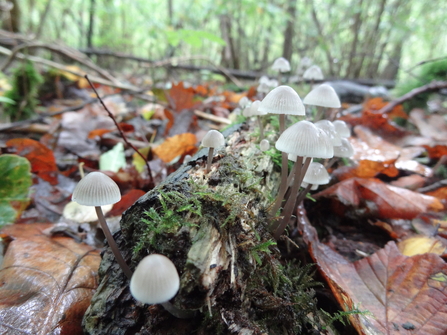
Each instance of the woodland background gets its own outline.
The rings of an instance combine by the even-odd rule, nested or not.
[[[248,70],[266,70],[275,58],[282,56],[289,60],[298,75],[307,67],[301,63],[305,56],[321,67],[326,77],[347,78],[368,78],[393,80],[419,62],[445,55],[447,51],[446,21],[447,5],[445,1],[437,0],[426,2],[415,0],[379,0],[375,1],[355,0],[282,0],[268,1],[264,0],[214,1],[203,0],[187,1],[123,1],[76,0],[72,1],[36,0],[23,1],[13,0],[14,7],[8,12],[9,6],[3,5],[3,29],[31,35],[34,39],[46,42],[56,42],[85,51],[92,49],[130,54],[155,61],[178,56],[173,62],[186,61],[190,64],[206,64],[207,60],[228,68]],[[113,59],[98,56],[97,63],[101,66],[117,71],[129,70],[128,66]]]

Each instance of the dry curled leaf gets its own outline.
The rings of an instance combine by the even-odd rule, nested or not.
[[[362,210],[365,214],[376,216],[383,219],[412,219],[422,213],[432,210],[441,210],[444,208],[441,202],[434,197],[422,194],[405,189],[389,185],[377,179],[373,179],[351,178],[338,183],[327,189],[314,195],[315,200],[322,197],[328,197],[333,198],[344,206]]]
[[[2,231],[2,237],[7,237],[12,240],[9,245],[0,272],[0,328],[0,334],[31,334],[36,335],[59,334],[83,334],[81,324],[83,315],[89,304],[92,295],[97,286],[97,271],[100,261],[98,250],[84,244],[76,243],[73,239],[66,237],[48,237],[42,231],[53,226],[49,224],[18,224],[5,227]]]

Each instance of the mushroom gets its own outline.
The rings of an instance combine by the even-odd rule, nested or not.
[[[311,92],[309,92],[303,100],[304,104],[317,106],[318,113],[315,118],[315,122],[320,119],[323,112],[323,108],[340,108],[341,106],[340,100],[338,96],[333,87],[327,84],[322,84],[313,89]]]
[[[106,237],[108,243],[111,248],[116,260],[126,276],[130,279],[132,275],[132,272],[122,256],[118,247],[112,235],[104,217],[101,206],[117,203],[121,198],[119,187],[112,179],[103,173],[99,172],[92,172],[83,178],[82,178],[75,188],[72,196],[72,200],[82,205],[89,206],[94,206],[102,229]]]
[[[285,126],[285,114],[294,115],[305,115],[305,108],[297,92],[292,88],[285,85],[277,87],[268,93],[262,101],[258,110],[263,113],[279,114],[280,131],[280,135],[284,132]],[[287,186],[287,179],[288,165],[287,154],[283,153],[282,156],[281,169],[281,180],[278,194],[284,194]]]
[[[303,79],[311,81],[310,82],[312,86],[313,84],[313,82],[316,81],[320,81],[324,79],[323,73],[322,72],[320,68],[316,65],[312,65],[305,71],[303,75]]]
[[[256,116],[259,125],[260,133],[259,138],[261,141],[264,137],[263,126],[261,118],[262,115],[266,115],[268,113],[259,111],[259,107],[261,103],[261,101],[257,100],[252,103],[250,107],[244,110],[244,114],[243,115],[247,117]]]
[[[277,141],[275,147],[284,153],[289,154],[296,155],[297,159],[291,171],[294,175],[293,182],[290,193],[282,212],[283,219],[277,224],[272,224],[271,229],[274,233],[276,240],[281,235],[290,220],[297,197],[299,189],[312,158],[331,158],[333,155],[333,146],[329,138],[325,132],[317,127],[309,121],[301,121],[296,123],[284,131]],[[284,196],[285,190],[283,194],[279,193],[271,213],[275,214],[281,205],[282,199]]]
[[[330,177],[325,167],[320,163],[316,162],[312,162],[309,167],[303,179],[302,185],[304,188],[299,194],[297,199],[297,203],[300,204],[303,200],[308,192],[312,189],[313,190],[317,189],[319,185],[324,185],[329,183]]]
[[[337,131],[336,131],[335,127],[331,121],[327,120],[321,120],[319,121],[314,123],[316,127],[320,128],[321,129],[326,132],[326,133],[329,137],[330,138],[333,145],[333,146],[337,146],[341,145],[341,138]]]
[[[194,311],[183,310],[176,307],[169,302],[178,292],[180,285],[180,279],[176,268],[172,261],[164,255],[156,254],[151,254],[142,259],[136,268],[130,282],[130,291],[132,295],[136,300],[146,304],[161,304],[169,313],[178,318],[189,318],[194,316]]]
[[[210,130],[204,137],[202,141],[202,146],[204,147],[208,147],[209,149],[207,161],[206,173],[210,172],[214,149],[219,147],[224,146],[225,142],[224,136],[218,131],[216,130]]]
[[[349,137],[351,136],[351,132],[348,126],[345,121],[340,120],[336,120],[332,122],[336,130],[340,137],[345,138]]]
[[[268,140],[266,139],[262,139],[260,143],[260,147],[261,151],[265,151],[269,150],[270,146],[270,144]]]
[[[285,72],[289,72],[291,69],[289,61],[283,57],[278,57],[274,62],[271,68],[274,70],[278,71],[282,73]]]

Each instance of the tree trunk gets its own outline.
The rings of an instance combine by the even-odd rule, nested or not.
[[[290,62],[292,57],[293,49],[293,42],[295,34],[294,30],[296,18],[296,0],[289,0],[287,10],[288,18],[286,28],[284,32],[283,51],[282,56]]]
[[[92,42],[94,31],[94,22],[96,5],[95,0],[90,0],[89,18],[89,22],[87,34],[87,47],[88,49],[93,48],[93,42]]]
[[[206,149],[199,152],[188,164],[184,165],[161,184],[141,198],[122,215],[121,231],[115,234],[123,255],[132,270],[144,256],[154,253],[163,254],[172,260],[179,272],[181,279],[180,291],[171,302],[178,308],[191,310],[196,313],[194,317],[186,320],[174,318],[158,304],[150,307],[135,302],[129,291],[127,279],[113,259],[110,248],[106,248],[100,268],[100,284],[85,315],[84,326],[87,333],[92,334],[203,334],[303,334],[307,322],[313,323],[306,315],[317,315],[316,305],[311,293],[298,288],[297,280],[289,280],[300,270],[295,266],[279,266],[280,253],[266,228],[270,222],[267,216],[270,197],[278,182],[278,173],[273,164],[270,156],[260,151],[250,140],[246,127],[235,126],[225,132],[228,145],[216,153],[210,173],[205,174]]]

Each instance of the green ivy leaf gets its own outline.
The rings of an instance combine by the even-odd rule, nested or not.
[[[0,217],[0,227],[6,224],[14,223],[15,220],[27,206],[30,200],[28,197],[29,193],[29,189],[32,184],[31,173],[31,165],[27,159],[16,155],[5,154],[0,156],[0,213],[3,213]]]

